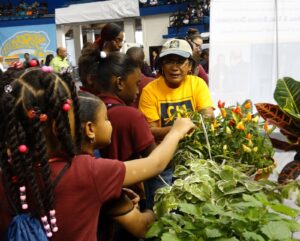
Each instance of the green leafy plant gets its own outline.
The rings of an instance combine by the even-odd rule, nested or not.
[[[281,203],[283,195],[289,196],[291,187],[287,188],[283,191],[282,187],[269,181],[264,181],[256,182],[243,173],[231,166],[225,165],[219,165],[215,162],[210,160],[196,159],[197,154],[190,153],[189,159],[184,160],[184,165],[177,165],[174,172],[176,179],[174,183],[171,187],[165,187],[157,191],[155,209],[158,219],[151,227],[147,234],[147,238],[154,238],[154,240],[169,241],[236,241],[240,240],[251,241],[278,240],[282,241],[295,240],[292,238],[293,232],[300,230],[300,226],[296,219],[300,214],[299,210],[293,209]],[[293,188],[299,189],[300,183],[294,183]]]
[[[274,169],[275,165],[273,158],[274,150],[271,142],[266,132],[272,132],[264,122],[259,122],[259,115],[252,115],[252,103],[249,99],[242,104],[234,106],[226,107],[224,102],[219,101],[218,106],[220,113],[216,118],[203,120],[201,115],[196,112],[187,113],[192,119],[196,123],[197,127],[193,135],[183,141],[180,145],[183,156],[186,148],[187,150],[198,154],[198,158],[208,159],[212,159],[219,163],[225,162],[228,164],[239,167],[250,175],[258,171],[258,169],[260,173],[265,172],[269,173]],[[183,159],[179,156],[178,161]]]

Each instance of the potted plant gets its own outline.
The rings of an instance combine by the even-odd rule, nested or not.
[[[256,174],[261,176],[272,172],[275,166],[273,157],[274,151],[271,141],[266,133],[271,131],[266,122],[259,122],[259,116],[252,114],[253,105],[250,100],[246,100],[243,104],[238,104],[235,106],[226,107],[224,102],[218,101],[218,107],[221,113],[213,119],[202,119],[202,116],[196,112],[187,113],[197,125],[195,132],[190,136],[180,143],[180,147],[175,158],[175,162],[179,162],[185,154],[186,150],[195,154],[200,158],[211,159],[219,163],[226,163],[236,167],[249,175]]]
[[[297,81],[289,77],[284,77],[283,79],[279,79],[277,82],[276,88],[274,92],[274,98],[278,104],[276,105],[268,103],[260,103],[256,104],[256,108],[259,113],[268,123],[273,125],[278,128],[283,135],[287,138],[287,141],[284,141],[273,138],[270,138],[274,147],[287,151],[293,150],[296,151],[296,154],[293,161],[287,164],[280,173],[278,178],[278,182],[282,183],[286,182],[291,179],[296,179],[300,174],[300,82]]]

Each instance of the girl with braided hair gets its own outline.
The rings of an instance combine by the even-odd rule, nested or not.
[[[0,112],[1,116],[0,125],[0,239],[3,240],[10,222],[16,214],[28,214],[39,219],[48,237],[54,241],[97,241],[96,233],[99,213],[103,203],[107,201],[120,196],[122,186],[128,186],[156,175],[163,170],[170,160],[175,151],[179,141],[195,125],[188,119],[178,119],[170,132],[159,146],[146,158],[131,161],[124,163],[117,160],[95,159],[89,149],[84,154],[79,153],[81,141],[81,126],[78,99],[74,83],[67,73],[61,77],[49,71],[49,69],[31,68],[21,73],[11,83],[7,83],[9,78],[0,81]],[[99,148],[99,140],[102,136],[99,131],[108,120],[99,114],[96,124],[92,125],[98,134],[91,139],[94,145],[92,149]],[[106,125],[103,130],[109,131],[110,125]]]

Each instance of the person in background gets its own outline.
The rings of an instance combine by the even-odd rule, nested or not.
[[[138,64],[141,70],[141,72],[144,64],[144,62],[145,55],[143,49],[144,48],[139,47],[132,47],[127,50],[126,55],[127,55]],[[133,106],[137,108],[139,103],[140,95],[141,94],[144,87],[150,82],[154,79],[154,78],[146,76],[142,71],[141,78],[141,79],[139,83],[139,93],[138,93],[136,98],[132,105]]]
[[[182,110],[199,111],[205,117],[213,117],[214,105],[207,85],[204,80],[196,76],[189,74],[192,68],[193,62],[193,53],[189,44],[186,40],[178,39],[170,39],[163,46],[159,58],[159,63],[161,76],[148,84],[143,90],[140,99],[139,108],[146,118],[157,143],[159,143],[169,131],[173,122],[178,116],[178,111]],[[148,196],[152,203],[146,208],[151,208],[154,203],[154,194],[156,189],[165,185],[158,177],[151,180],[153,184],[149,190]],[[170,167],[160,175],[168,184],[172,184],[172,168]]]
[[[67,58],[67,49],[63,47],[58,47],[56,51],[57,56],[56,56],[51,60],[50,65],[56,73],[60,73],[64,70],[66,70],[69,66],[70,68],[70,64]]]
[[[152,57],[151,55],[151,62],[150,66],[151,66],[152,73],[156,76],[157,72],[158,72],[158,68],[157,63],[158,63],[159,53],[157,49],[153,49],[151,53]]]
[[[201,64],[206,72],[207,74],[209,70],[209,49],[204,49],[201,54],[200,64]]]
[[[123,186],[128,186],[156,175],[165,168],[171,159],[179,142],[194,126],[191,120],[187,118],[178,119],[162,143],[145,158],[123,162],[93,157],[93,150],[101,147],[104,142],[109,142],[112,130],[111,125],[107,118],[105,104],[97,111],[95,124],[86,125],[89,134],[85,137],[91,144],[84,153],[80,153],[82,140],[81,131],[83,127],[80,118],[78,98],[74,82],[68,73],[64,73],[61,77],[43,68],[32,68],[20,73],[19,77],[8,83],[9,78],[1,79],[0,84],[0,115],[9,117],[0,119],[0,172],[1,176],[0,183],[0,239],[4,241],[8,227],[16,213],[21,213],[29,217],[33,215],[37,220],[43,219],[42,227],[49,238],[53,241],[71,240],[76,241],[96,241],[98,217],[104,202],[120,197]],[[63,173],[57,185],[53,185],[54,180]]]
[[[120,51],[123,45],[124,39],[124,32],[122,28],[118,25],[113,23],[109,23],[105,25],[104,26],[101,31],[100,38],[98,38],[95,42],[98,47],[100,51],[102,51],[107,54],[111,52]]]
[[[49,54],[46,56],[45,65],[46,66],[50,66],[50,63],[54,57],[54,55],[53,54]]]
[[[195,62],[193,67],[191,71],[192,71],[193,74],[203,79],[207,84],[208,86],[209,82],[209,81],[207,73],[203,67],[200,62],[202,49],[201,48],[203,41],[197,29],[191,28],[190,28],[187,33],[186,39],[191,46],[191,47],[193,51],[193,57]]]
[[[25,53],[24,56],[24,58],[23,67],[26,68],[30,67],[29,63],[30,61],[30,57],[29,53]]]

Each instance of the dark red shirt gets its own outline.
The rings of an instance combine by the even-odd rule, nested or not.
[[[72,160],[72,164],[62,177],[54,190],[54,200],[56,213],[57,223],[59,230],[50,240],[53,241],[97,241],[96,237],[99,214],[103,203],[109,200],[120,196],[125,174],[125,167],[122,162],[115,160],[101,159],[103,158],[96,159],[89,155],[79,155]],[[8,218],[11,214],[8,205],[4,192],[2,181],[0,187],[0,240],[3,240],[3,236],[8,226]],[[64,166],[66,162],[53,162],[51,165],[53,180]]]
[[[151,132],[148,124],[145,118],[141,112],[137,109],[130,106],[126,106],[124,102],[117,97],[102,94],[98,97],[100,97],[104,103],[108,106],[108,113],[108,117],[111,122],[113,129],[112,133],[111,144],[106,148],[101,151],[101,156],[108,158],[117,159],[123,161],[134,159],[140,157],[140,152],[144,150],[154,142],[154,138]],[[111,105],[113,107],[109,107]]]

